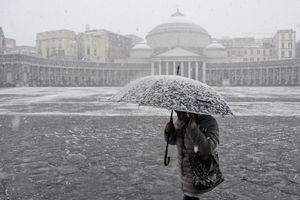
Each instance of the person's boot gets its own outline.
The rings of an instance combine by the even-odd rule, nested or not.
[[[184,195],[183,200],[200,200],[200,199],[196,197],[192,197]]]

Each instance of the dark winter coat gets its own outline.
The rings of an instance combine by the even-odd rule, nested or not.
[[[196,150],[202,155],[204,160],[210,154],[214,152],[219,142],[219,130],[217,122],[213,116],[207,115],[198,115],[194,123],[191,124],[187,127],[182,125],[178,120],[174,123],[176,132],[170,133],[169,140],[169,144],[177,146],[178,154],[178,162],[181,174],[180,175],[182,186],[183,193],[187,195],[196,197],[200,194],[210,190],[201,191],[193,187],[192,180],[192,172],[188,160],[190,155],[194,155]],[[165,134],[165,138],[167,141],[167,134]]]

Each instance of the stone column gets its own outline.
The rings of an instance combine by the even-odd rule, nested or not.
[[[241,85],[244,85],[244,77],[245,79],[242,67],[240,70],[241,79],[240,80]]]
[[[202,82],[205,83],[206,83],[206,62],[203,61],[202,66]]]
[[[259,82],[260,87],[263,83],[262,80],[263,82],[263,69],[262,66],[260,69]]]
[[[269,68],[266,68],[266,85],[270,84],[269,83]]]
[[[191,61],[188,61],[188,78],[191,78]]]
[[[176,67],[176,63],[177,62],[173,61],[173,75],[176,75],[176,70],[177,72]]]
[[[272,80],[274,86],[275,83],[276,85],[275,78],[276,72],[276,68],[273,68],[273,82]]]
[[[296,83],[296,85],[300,84],[300,68],[298,68],[298,79]]]
[[[285,74],[286,72],[285,77],[285,84],[289,83],[288,82],[289,75],[289,71],[288,68],[285,68]]]
[[[151,65],[151,75],[154,75],[154,62],[152,62]]]
[[[292,72],[291,79],[291,84],[294,85],[295,85],[295,74],[296,76],[295,71],[294,69],[296,68],[292,67],[291,68],[291,74]]]
[[[280,66],[279,71],[279,76],[278,74],[279,77],[278,78],[281,86],[282,78],[282,70]]]
[[[199,65],[197,60],[195,63],[195,71],[196,75],[195,76],[196,80],[199,80]]]
[[[184,74],[184,63],[185,62],[181,61],[180,68],[180,75],[183,76]]]
[[[231,85],[237,85],[237,70],[233,69],[233,74],[232,81]]]
[[[169,75],[169,63],[170,62],[166,61],[166,75]]]
[[[105,79],[106,75],[105,77],[105,71],[103,67],[102,70],[102,86],[106,85],[105,84]],[[126,80],[127,78],[127,72],[126,74]]]
[[[161,69],[162,67],[162,63],[163,62],[159,61],[159,75],[163,74],[162,73]]]
[[[298,78],[296,83],[295,84],[295,85],[299,85],[300,81],[300,68],[298,68]]]

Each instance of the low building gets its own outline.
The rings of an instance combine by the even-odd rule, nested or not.
[[[293,59],[296,57],[295,54],[296,34],[294,30],[278,30],[274,37],[266,38],[242,37],[244,38],[227,38],[219,39],[218,41],[225,46],[228,54],[228,62],[257,62],[273,60],[289,59]]]
[[[16,46],[12,48],[7,48],[6,50],[6,54],[20,54],[33,56],[38,57],[37,51],[36,47],[32,46]]]
[[[6,36],[5,41],[7,50],[8,49],[12,49],[16,47],[16,40],[11,38],[7,38]]]
[[[67,59],[77,59],[77,46],[76,35],[74,31],[66,30],[58,30],[54,31],[50,31],[39,33],[37,33],[36,38],[36,45],[38,54],[45,58]]]
[[[106,62],[107,59],[106,42],[104,38],[94,32],[87,32],[83,33],[79,33],[77,38],[78,48],[78,58],[79,60],[97,62]]]
[[[100,62],[107,62],[109,63],[114,62],[119,59],[124,59],[129,57],[129,53],[131,48],[131,39],[122,35],[108,31],[103,29],[99,30],[95,29],[93,30],[87,30],[83,33],[78,34],[78,58],[81,60]]]
[[[106,56],[105,61],[108,62],[113,62],[117,59],[124,59],[129,57],[129,55],[131,47],[131,39],[125,36],[103,29],[99,30],[92,30],[85,33],[91,33],[96,34],[105,40],[105,54]]]

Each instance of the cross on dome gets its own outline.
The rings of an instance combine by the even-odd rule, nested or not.
[[[185,15],[181,13],[177,7],[177,11],[173,14],[171,15],[172,17],[177,16],[183,16]]]

